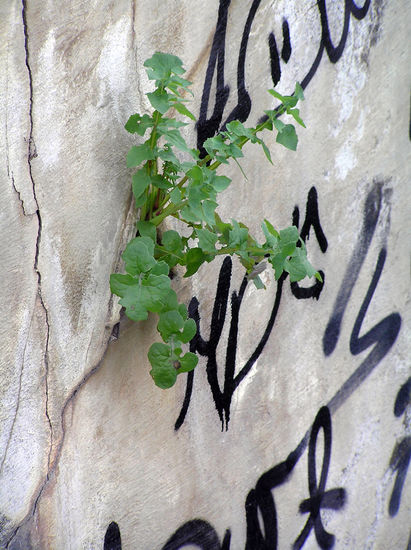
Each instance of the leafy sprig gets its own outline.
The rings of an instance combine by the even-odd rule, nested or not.
[[[137,223],[138,236],[130,241],[122,255],[125,265],[126,274],[113,274],[110,279],[111,291],[118,296],[127,316],[134,321],[146,321],[149,312],[159,314],[157,329],[163,341],[152,344],[147,355],[152,367],[150,373],[158,387],[167,388],[174,384],[178,374],[194,369],[199,359],[193,352],[183,352],[183,345],[189,343],[196,333],[195,321],[189,318],[184,304],[179,304],[169,276],[171,268],[179,264],[186,269],[184,277],[191,277],[206,262],[210,262],[218,256],[228,254],[237,256],[257,288],[265,288],[259,274],[268,262],[273,266],[276,281],[285,270],[292,281],[298,281],[307,276],[322,279],[308,261],[305,246],[294,226],[277,231],[267,219],[261,223],[265,240],[259,243],[250,233],[246,225],[233,219],[229,222],[223,221],[217,213],[218,195],[231,184],[231,178],[216,173],[218,166],[243,157],[243,148],[247,141],[261,146],[269,162],[272,163],[271,152],[259,134],[264,130],[276,130],[276,141],[291,150],[296,150],[298,140],[294,125],[284,123],[279,117],[285,114],[290,115],[299,124],[304,126],[296,105],[304,96],[298,83],[292,96],[282,96],[274,90],[268,90],[281,103],[277,108],[265,111],[267,119],[253,128],[248,128],[238,121],[227,123],[225,130],[205,141],[203,146],[208,155],[201,159],[198,150],[189,147],[179,130],[187,124],[165,115],[173,109],[187,119],[196,120],[186,105],[191,83],[182,77],[184,71],[181,60],[175,56],[158,52],[144,63],[150,80],[154,80],[156,90],[146,94],[154,110],[151,116],[135,114],[130,117],[125,126],[126,130],[146,139],[142,144],[132,146],[127,155],[127,166],[138,168],[131,179],[136,208],[140,208],[140,219]],[[159,231],[160,224],[169,216],[178,220],[189,230],[184,237],[174,230]]]

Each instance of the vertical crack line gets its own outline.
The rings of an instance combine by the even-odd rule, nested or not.
[[[36,191],[36,187],[33,176],[31,162],[37,155],[33,137],[33,78],[30,64],[29,45],[29,36],[27,18],[27,0],[22,0],[22,18],[24,37],[25,59],[25,64],[27,69],[29,81],[29,128],[28,151],[27,158],[30,178],[32,186],[34,199],[37,207],[36,213],[38,221],[38,229],[34,265],[34,269],[37,275],[38,281],[38,295],[45,315],[46,329],[46,336],[44,357],[45,373],[45,414],[49,425],[50,433],[50,445],[48,457],[48,471],[50,464],[53,445],[53,428],[49,412],[49,353],[48,349],[49,345],[50,328],[48,311],[45,304],[42,294],[42,282],[41,273],[38,266],[42,233],[42,221]]]
[[[56,470],[62,451],[67,431],[66,430],[66,412],[68,409],[69,405],[73,403],[80,391],[94,375],[99,371],[103,364],[104,360],[109,348],[108,341],[101,358],[97,363],[83,378],[75,387],[64,403],[61,413],[62,436],[58,444],[53,462],[49,466],[46,477],[40,486],[30,510],[26,516],[14,530],[9,539],[6,543],[5,550],[9,549],[10,545],[13,541],[21,528],[34,518],[37,509],[38,503],[52,475]]]
[[[36,150],[33,137],[33,82],[32,73],[30,65],[28,44],[29,40],[28,34],[27,15],[27,0],[22,0],[22,18],[24,37],[25,59],[25,64],[28,72],[29,84],[29,126],[28,149],[28,156],[27,154],[28,161],[29,173],[33,189],[34,198],[38,209],[38,204],[32,172],[31,160],[37,156]]]

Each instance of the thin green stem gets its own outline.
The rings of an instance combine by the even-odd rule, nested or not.
[[[171,203],[163,210],[161,214],[158,215],[153,217],[150,221],[153,225],[158,226],[167,216],[172,215],[179,211],[181,208],[187,204],[187,199],[176,204]]]

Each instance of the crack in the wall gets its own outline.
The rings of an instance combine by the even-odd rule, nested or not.
[[[7,165],[7,171],[9,176],[11,180],[12,187],[16,194],[17,194],[18,198],[20,204],[24,215],[27,215],[24,205],[23,199],[21,198],[21,194],[18,190],[15,184],[15,180],[14,179],[13,174],[9,174],[9,165]]]
[[[24,528],[28,527],[31,521],[34,521],[40,499],[46,487],[51,479],[58,465],[66,435],[66,414],[69,407],[81,389],[96,372],[100,369],[107,351],[109,342],[108,338],[100,359],[74,388],[64,403],[61,412],[60,420],[61,424],[61,435],[58,439],[58,442],[54,440],[53,426],[49,412],[49,349],[50,327],[48,311],[42,295],[42,277],[39,267],[40,247],[42,236],[43,224],[36,192],[36,183],[33,176],[31,160],[37,156],[33,135],[34,131],[33,116],[33,82],[29,51],[29,36],[27,18],[27,0],[22,0],[22,16],[24,35],[25,62],[29,78],[29,117],[30,125],[27,155],[28,168],[33,191],[34,200],[36,205],[36,214],[38,221],[38,229],[34,262],[34,267],[38,280],[38,297],[44,312],[46,328],[44,359],[45,373],[45,413],[50,429],[50,444],[47,461],[47,471],[37,490],[33,495],[29,511],[23,519],[15,528],[5,546],[6,550],[14,547],[14,543],[19,544],[19,532],[24,533]],[[133,12],[132,41],[135,41],[135,31],[134,27],[136,4],[135,0],[133,0],[132,10]],[[134,210],[132,193],[130,196],[130,202],[127,217]],[[113,298],[111,295],[109,306],[110,312],[113,305]],[[26,550],[31,550],[27,546]]]
[[[31,161],[37,156],[33,135],[33,81],[32,72],[30,64],[29,45],[29,38],[27,18],[27,0],[22,0],[22,19],[24,36],[25,62],[28,74],[29,86],[29,133],[27,153],[27,158],[28,168],[34,199],[36,206],[36,214],[38,221],[38,229],[36,241],[34,264],[34,270],[37,274],[38,284],[37,292],[45,317],[46,333],[44,353],[45,381],[45,414],[49,426],[50,434],[50,443],[47,460],[47,472],[45,480],[42,485],[31,509],[24,520],[17,526],[6,544],[6,549],[8,548],[22,526],[34,515],[38,501],[47,482],[48,482],[53,445],[53,428],[49,412],[49,346],[50,328],[48,311],[45,304],[42,293],[42,279],[38,264],[39,264],[40,246],[43,228],[39,205],[36,192],[36,185],[33,177]],[[13,427],[17,416],[21,387],[22,371],[20,377],[20,383],[17,407],[15,417],[13,421]],[[18,193],[14,185],[13,180],[13,186]]]
[[[38,295],[45,314],[46,330],[46,337],[44,358],[45,372],[45,388],[46,400],[45,413],[50,429],[50,447],[48,459],[48,465],[49,467],[53,443],[53,428],[48,409],[49,401],[49,393],[48,380],[49,376],[48,351],[50,328],[48,313],[42,294],[41,277],[41,273],[38,266],[42,233],[42,220],[36,192],[36,188],[33,176],[31,162],[33,158],[37,157],[36,149],[33,136],[33,78],[30,64],[29,47],[29,38],[27,18],[27,0],[22,0],[22,17],[24,37],[25,61],[29,79],[29,114],[30,128],[29,132],[27,160],[34,198],[37,208],[36,213],[38,220],[38,230],[36,242],[36,249],[34,263],[34,269],[38,278]]]
[[[53,429],[48,409],[49,399],[49,395],[48,380],[49,376],[48,359],[48,348],[50,331],[50,327],[47,309],[42,295],[41,278],[41,274],[38,265],[42,232],[42,220],[36,192],[36,188],[32,172],[31,160],[37,156],[36,148],[33,137],[33,78],[30,64],[29,47],[29,38],[27,18],[27,0],[22,0],[22,17],[24,37],[25,61],[29,79],[29,115],[30,127],[28,143],[28,150],[27,159],[32,186],[34,199],[37,206],[36,214],[38,219],[38,230],[36,244],[36,249],[34,263],[34,269],[38,278],[38,295],[45,314],[46,330],[46,338],[44,360],[45,370],[46,416],[49,424],[51,441],[48,462],[50,464],[50,457],[53,444]]]
[[[38,503],[45,489],[57,467],[60,458],[64,443],[66,434],[66,429],[65,420],[66,412],[70,404],[72,404],[79,392],[86,384],[92,376],[98,372],[102,365],[108,349],[109,339],[107,343],[100,359],[96,365],[92,368],[75,387],[72,391],[70,395],[66,400],[62,408],[61,415],[61,420],[62,434],[53,461],[51,462],[49,454],[49,460],[47,472],[44,480],[41,484],[32,506],[27,515],[15,529],[10,538],[6,543],[5,550],[8,550],[21,529],[34,519],[37,509]],[[24,550],[34,550],[31,547]]]
[[[28,72],[29,86],[29,128],[28,151],[27,158],[30,178],[32,183],[34,199],[38,209],[38,204],[32,172],[31,160],[37,155],[33,137],[33,81],[29,58],[29,54],[28,43],[29,39],[28,35],[27,12],[27,0],[22,0],[22,17],[24,37],[25,59],[25,64]]]

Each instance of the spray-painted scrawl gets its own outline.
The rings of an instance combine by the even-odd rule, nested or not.
[[[246,536],[244,548],[248,550],[278,548],[278,527],[282,520],[277,515],[274,498],[275,488],[288,482],[308,447],[308,483],[309,497],[295,506],[301,515],[301,531],[288,539],[287,546],[297,550],[303,547],[310,536],[315,537],[318,547],[323,549],[334,548],[335,536],[324,528],[321,517],[322,509],[328,509],[343,515],[347,492],[343,487],[328,489],[326,485],[331,456],[332,436],[332,415],[338,411],[389,353],[401,330],[401,316],[396,312],[389,314],[368,330],[363,327],[386,261],[387,251],[385,243],[380,250],[375,268],[351,331],[349,347],[352,358],[369,351],[325,406],[320,409],[313,423],[297,446],[285,459],[260,476],[257,483],[245,498]],[[255,349],[242,367],[237,366],[237,344],[240,337],[238,323],[242,302],[248,281],[245,276],[239,289],[230,291],[232,261],[227,257],[220,270],[212,314],[207,332],[208,339],[203,338],[202,329],[207,322],[201,319],[201,302],[194,296],[188,310],[197,323],[198,333],[189,348],[204,358],[207,378],[217,413],[224,429],[228,429],[231,402],[235,392],[252,369],[273,331],[287,277],[281,277],[277,284],[273,306],[263,334],[255,342]],[[198,146],[232,120],[246,121],[250,113],[252,102],[245,80],[245,67],[249,35],[261,0],[253,0],[239,44],[236,91],[226,85],[224,73],[227,20],[231,0],[221,0],[202,96],[198,126]],[[335,302],[322,338],[324,357],[331,356],[338,343],[344,314],[372,241],[382,210],[388,206],[392,191],[390,183],[376,180],[370,183],[363,210],[363,222],[340,287],[336,288],[321,270],[322,279],[335,288]],[[320,20],[319,47],[314,60],[300,79],[304,89],[309,85],[319,68],[325,51],[331,63],[337,63],[343,55],[351,23],[365,19],[370,7],[370,0],[360,6],[349,0],[340,3],[344,13],[342,26],[336,39],[331,39],[332,29],[326,2],[318,0],[317,4]],[[165,543],[162,550],[177,550],[189,545],[209,550],[230,550],[231,546],[231,529],[227,529],[221,542],[215,528],[205,520],[193,519],[183,524]],[[305,218],[300,228],[300,209],[296,205],[292,218],[304,241],[310,237],[310,229],[314,233],[321,251],[326,254],[328,243],[320,220],[318,192],[313,186],[308,193]],[[396,445],[389,467],[398,471],[389,502],[390,515],[394,515],[398,509],[411,455],[408,435]],[[268,35],[269,65],[274,86],[281,80],[281,61],[288,63],[292,54],[291,29],[284,17],[281,55],[273,32]],[[195,371],[188,374],[185,399],[174,429],[179,430],[186,418],[193,395],[195,375]],[[291,291],[296,299],[320,298],[324,285],[317,281],[309,289],[292,282]],[[395,407],[395,416],[400,416],[409,404],[409,381],[399,390]],[[120,534],[114,522],[107,531],[105,548],[120,547]],[[316,466],[316,447],[321,429],[324,437],[322,463]],[[225,323],[229,325],[225,353],[216,353]],[[225,110],[230,93],[237,93],[237,103],[228,115]],[[215,104],[210,107],[210,92],[213,81],[215,85]],[[386,241],[389,226],[384,228]],[[404,549],[410,546],[404,539]]]

